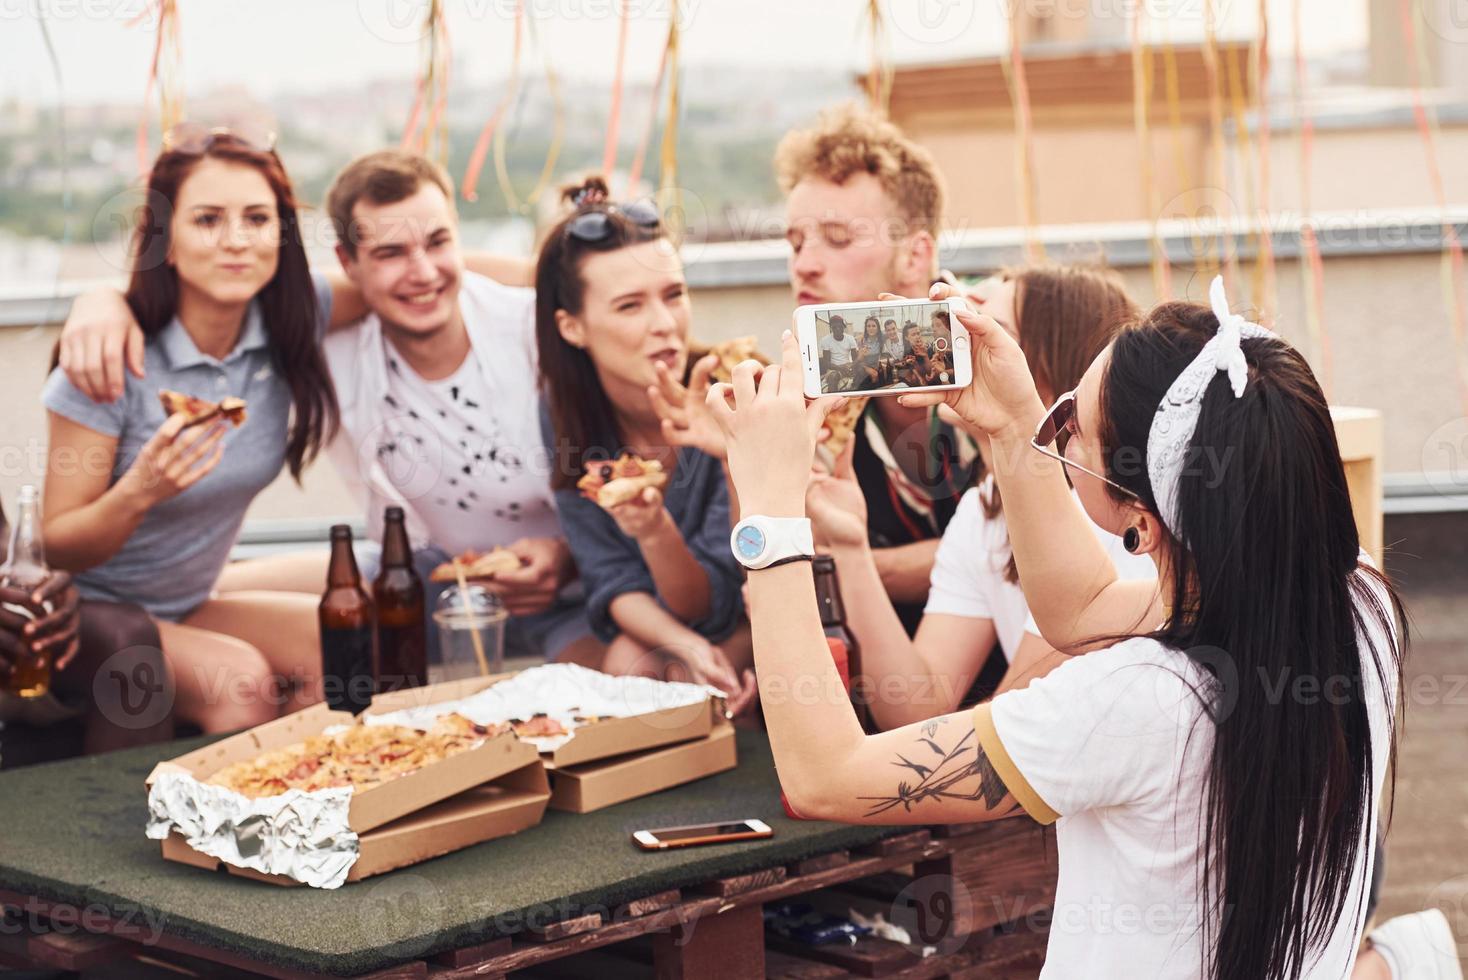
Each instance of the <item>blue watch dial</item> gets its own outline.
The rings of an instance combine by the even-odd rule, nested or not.
[[[736,546],[740,557],[748,561],[757,560],[766,548],[766,536],[760,528],[747,525],[739,530],[736,540]]]

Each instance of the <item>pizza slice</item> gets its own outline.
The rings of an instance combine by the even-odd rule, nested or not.
[[[522,720],[516,719],[511,721],[511,726],[516,736],[524,738],[545,738],[565,735],[569,734],[569,730],[559,721],[548,716],[544,713],[537,713],[528,720]]]
[[[488,552],[481,553],[470,550],[460,555],[457,560],[467,579],[481,579],[492,578],[497,574],[518,569],[522,566],[521,558],[507,548],[497,547]],[[439,565],[430,573],[430,582],[457,582],[457,574],[453,560]]]
[[[757,338],[753,336],[745,336],[720,343],[711,348],[709,352],[718,356],[720,362],[712,371],[710,377],[714,382],[732,383],[732,371],[737,365],[745,360],[753,359],[763,365],[768,365],[772,363],[771,359],[758,350]]]
[[[869,400],[868,398],[848,398],[844,405],[827,416],[825,424],[830,434],[821,446],[830,453],[833,459],[840,455],[850,440]]]
[[[585,463],[585,475],[576,483],[583,496],[604,508],[609,509],[638,498],[648,487],[662,489],[669,479],[660,462],[644,459],[632,452],[623,452],[616,461],[598,460]]]
[[[246,403],[242,398],[228,397],[216,403],[168,389],[159,390],[159,398],[166,415],[185,414],[185,429],[220,417],[231,423],[237,428],[243,425],[246,419]]]

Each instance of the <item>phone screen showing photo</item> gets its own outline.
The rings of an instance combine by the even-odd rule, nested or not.
[[[815,309],[814,318],[822,394],[841,394],[950,385],[954,383],[952,339],[954,335],[947,303],[906,304],[837,309]]]

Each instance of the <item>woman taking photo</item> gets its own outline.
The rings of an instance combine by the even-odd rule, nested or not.
[[[865,737],[845,699],[762,699],[781,782],[795,809],[810,817],[870,823],[970,822],[1021,814],[1057,826],[1059,880],[1045,978],[1342,978],[1351,973],[1361,938],[1377,815],[1395,743],[1404,637],[1396,594],[1362,556],[1327,401],[1302,357],[1282,340],[1228,312],[1219,281],[1210,307],[1178,302],[1158,306],[1095,358],[1078,387],[1045,412],[1019,344],[990,316],[958,313],[971,339],[975,382],[963,391],[902,396],[912,406],[948,402],[970,430],[988,437],[1011,542],[1031,610],[1047,640],[1074,656],[1023,690],[1011,690],[972,710]],[[729,464],[752,540],[782,541],[803,518],[808,463],[830,399],[804,405],[798,349],[787,334],[782,367],[762,372],[746,362],[709,399],[728,439]],[[817,618],[810,567],[798,558],[749,573],[753,634],[760,684],[773,693],[809,675],[840,691]],[[1086,517],[1156,563],[1159,584],[1121,581]],[[1311,678],[1329,697],[1274,697],[1279,676]],[[1144,930],[1107,929],[1100,916],[1125,908],[1148,911]],[[766,547],[741,561],[774,561],[791,548]]]
[[[55,368],[43,391],[51,428],[43,513],[47,555],[56,566],[71,571],[84,598],[138,603],[155,619],[177,694],[176,715],[210,733],[244,727],[275,718],[287,700],[273,690],[275,676],[284,675],[301,683],[301,705],[318,699],[320,665],[314,597],[294,593],[246,592],[210,598],[249,505],[287,464],[296,478],[335,428],[338,408],[319,346],[329,286],[312,284],[289,180],[271,145],[226,132],[187,127],[171,131],[150,174],[135,233],[135,259],[125,299],[145,334],[146,380],[127,372],[122,398],[97,404]],[[232,396],[246,401],[246,419],[239,429],[221,417],[189,427],[184,413],[165,413],[159,391],[174,390],[213,402]]]
[[[736,714],[754,694],[747,626],[742,622],[741,575],[728,549],[731,507],[721,462],[696,448],[677,449],[665,438],[647,393],[663,370],[681,379],[687,370],[691,310],[681,262],[655,211],[649,204],[613,205],[602,180],[594,178],[566,194],[576,210],[550,230],[541,249],[536,270],[537,334],[542,387],[549,413],[547,435],[559,514],[586,590],[588,616],[594,632],[608,647],[602,670],[699,681],[724,689]],[[588,463],[611,460],[628,451],[661,464],[669,479],[663,491],[647,488],[640,497],[606,510],[576,490]]]
[[[849,446],[831,474],[815,474],[806,498],[817,541],[837,562],[848,626],[861,644],[868,691],[872,715],[881,728],[893,728],[955,710],[983,671],[985,693],[1006,689],[1024,685],[1058,663],[1060,658],[1040,636],[1026,628],[1029,614],[1005,525],[1002,497],[992,477],[966,492],[944,534],[936,556],[925,612],[915,636],[910,640],[879,578],[868,541],[865,498],[852,472]],[[1087,265],[1030,267],[1004,272],[979,309],[1017,337],[1043,402],[1052,402],[1056,392],[1074,389],[1086,368],[1137,311],[1118,277]],[[1155,567],[1147,557],[1125,553],[1119,538],[1091,526],[1124,578],[1155,578]],[[997,642],[1006,669],[984,670]]]

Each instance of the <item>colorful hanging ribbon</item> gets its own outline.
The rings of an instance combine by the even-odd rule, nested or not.
[[[1015,144],[1015,173],[1022,221],[1025,232],[1025,262],[1033,264],[1044,260],[1044,249],[1037,230],[1037,183],[1035,177],[1032,112],[1021,42],[1020,19],[1022,0],[1008,0],[1008,49],[1002,64],[1013,111]]]
[[[1152,62],[1150,49],[1143,39],[1144,4],[1135,4],[1132,27],[1133,105],[1134,124],[1140,159],[1141,194],[1144,205],[1150,215],[1151,231],[1150,251],[1155,299],[1160,302],[1171,297],[1171,269],[1160,234],[1160,205],[1154,173],[1149,118],[1150,99],[1153,81]]]
[[[446,13],[441,0],[431,0],[425,19],[420,59],[421,63],[414,101],[399,147],[427,155],[436,143],[438,159],[446,160],[448,149],[446,113],[452,62],[452,50]]]
[[[1424,147],[1430,183],[1437,206],[1443,213],[1441,233],[1444,241],[1441,276],[1445,304],[1450,314],[1458,372],[1459,393],[1464,413],[1468,416],[1468,300],[1464,297],[1465,268],[1463,247],[1455,226],[1448,216],[1446,193],[1436,148],[1439,133],[1436,113],[1427,106],[1423,93],[1423,85],[1429,76],[1427,55],[1415,25],[1415,5],[1413,0],[1399,0],[1398,6],[1405,44],[1414,57],[1409,58],[1414,116]]]
[[[660,61],[658,72],[651,90],[647,119],[629,172],[628,183],[628,194],[633,193],[640,181],[652,135],[657,121],[663,82],[668,68],[669,50],[665,45]]]
[[[658,200],[662,212],[675,220],[669,222],[669,234],[675,245],[681,245],[686,227],[686,214],[683,208],[681,186],[679,185],[677,144],[681,106],[680,77],[680,57],[679,0],[671,0],[669,32],[665,53],[668,75],[668,101],[660,151],[660,174]]]
[[[602,166],[602,174],[610,182],[616,165],[624,86],[624,74],[630,18],[628,0],[622,0],[614,74]]]
[[[1223,93],[1216,18],[1216,0],[1205,0],[1205,37],[1203,53],[1208,89],[1209,127],[1209,148],[1213,181],[1217,183],[1220,191],[1219,233],[1208,235],[1205,254],[1209,259],[1206,275],[1223,274],[1227,291],[1233,291],[1236,274],[1236,251],[1231,224],[1233,216],[1229,192],[1223,126]],[[1224,254],[1219,258],[1214,250],[1221,247]]]
[[[506,132],[502,127],[494,136],[494,160],[497,179],[510,210],[523,213],[538,202],[550,184],[564,139],[566,121],[564,103],[558,77],[551,62],[549,48],[540,43],[535,20],[529,17],[526,22],[531,43],[541,55],[547,86],[553,105],[553,125],[551,141],[537,181],[522,204],[513,187],[506,161]]]
[[[886,115],[890,107],[890,98],[895,74],[891,56],[890,44],[881,7],[881,0],[868,0],[865,19],[869,37],[870,68],[866,82],[869,103],[874,110]]]
[[[1323,390],[1328,397],[1331,391],[1332,361],[1328,334],[1324,322],[1324,302],[1323,261],[1312,219],[1311,190],[1314,128],[1306,97],[1307,74],[1303,45],[1302,14],[1303,0],[1293,0],[1292,17],[1296,110],[1300,136],[1300,236],[1302,287],[1305,299],[1306,326],[1319,359],[1320,377]]]
[[[1277,291],[1275,262],[1270,221],[1270,123],[1268,99],[1269,71],[1269,55],[1268,48],[1269,28],[1267,0],[1258,0],[1259,28],[1251,50],[1251,73],[1253,77],[1258,138],[1257,229],[1258,252],[1255,269],[1255,299],[1260,324],[1271,327],[1277,312]]]
[[[130,28],[144,22],[150,14],[156,18],[155,40],[143,102],[144,108],[136,130],[136,149],[139,173],[145,175],[151,170],[152,157],[148,139],[148,108],[156,84],[159,94],[160,132],[164,133],[183,120],[184,104],[182,89],[181,50],[179,35],[179,16],[176,0],[148,0],[148,7],[127,23]]]
[[[506,89],[479,135],[471,152],[461,184],[461,194],[465,200],[472,202],[478,200],[477,187],[478,179],[491,144],[491,140],[519,90],[521,65],[523,28],[525,14],[522,0],[513,0],[514,5],[512,57],[509,77],[506,81]]]

